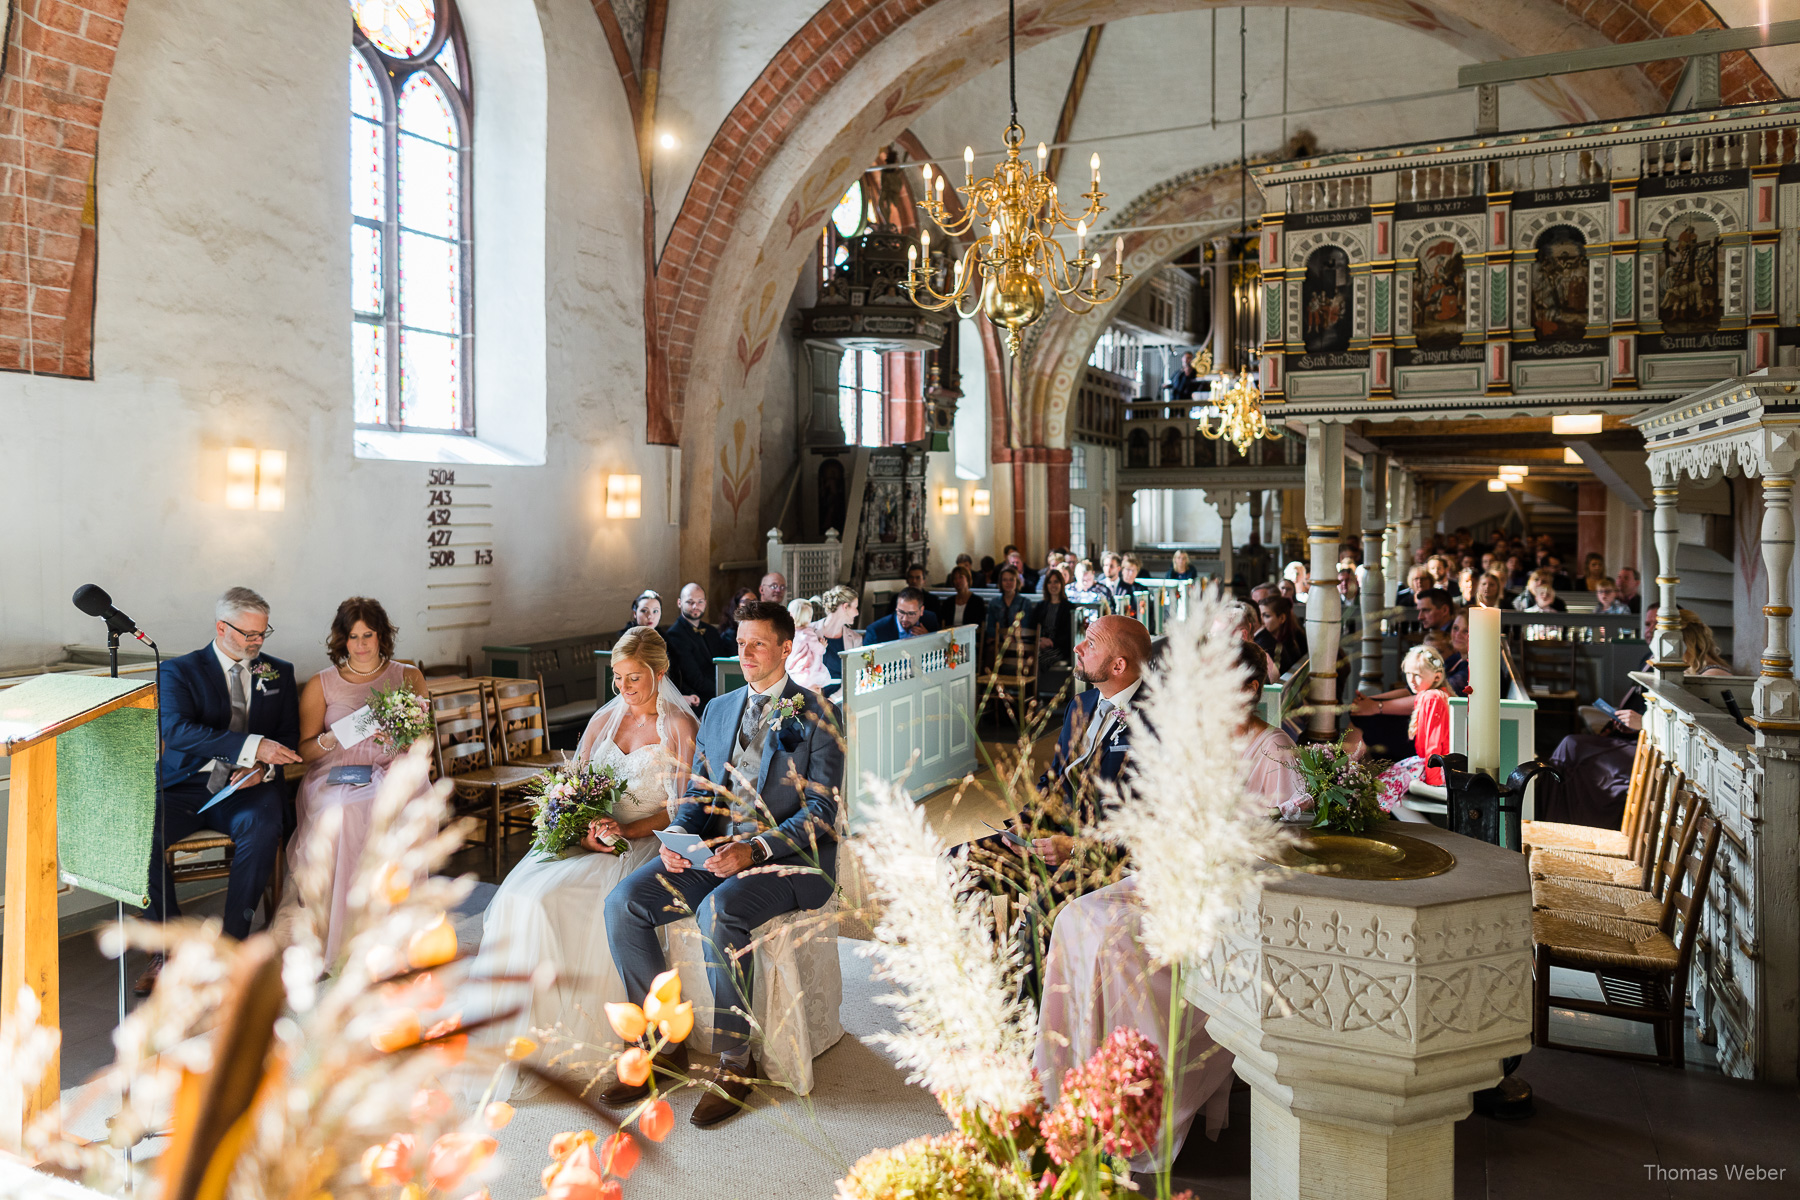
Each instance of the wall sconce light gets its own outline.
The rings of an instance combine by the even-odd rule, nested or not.
[[[991,512],[991,496],[989,490],[973,490],[971,497],[971,513],[976,516],[989,516]]]
[[[282,511],[285,506],[286,452],[278,450],[259,450],[249,447],[232,447],[226,451],[226,471],[225,502],[227,508],[241,510]]]
[[[1585,465],[1584,461],[1578,452],[1574,448],[1566,447],[1563,452],[1563,462],[1568,465]]]
[[[641,475],[607,475],[606,489],[605,516],[610,519],[637,519],[641,517]]]
[[[1584,414],[1580,415],[1560,415],[1552,417],[1552,433],[1561,436],[1595,435],[1602,432],[1604,417],[1600,414]]]
[[[1508,484],[1506,480],[1501,478],[1492,478],[1487,481],[1487,491],[1497,493],[1504,492],[1508,489]]]
[[[939,504],[940,512],[946,515],[957,515],[960,510],[960,494],[958,489],[954,487],[944,487],[939,490]]]

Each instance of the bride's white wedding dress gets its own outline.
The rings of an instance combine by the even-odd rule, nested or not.
[[[610,890],[659,851],[659,840],[651,835],[632,840],[624,856],[596,853],[577,847],[550,858],[534,852],[509,873],[487,907],[479,953],[471,968],[463,1012],[465,1022],[516,1007],[524,1009],[516,1017],[478,1032],[481,1043],[498,1046],[533,1029],[561,1025],[565,1035],[595,1046],[617,1041],[604,1016],[604,1004],[628,999],[611,956],[604,919],[605,900]],[[591,762],[613,768],[628,790],[615,807],[614,819],[624,826],[665,808],[672,763],[661,742],[652,742],[626,754],[608,737],[594,748]],[[510,1065],[495,1091],[494,1100],[533,1094],[543,1086],[530,1076],[521,1081]],[[544,962],[555,967],[555,984],[533,995],[528,983],[482,983],[483,978],[508,976],[526,979]],[[469,1099],[478,1100],[489,1079],[485,1074],[468,1082]]]

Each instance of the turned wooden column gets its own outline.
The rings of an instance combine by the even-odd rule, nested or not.
[[[1309,733],[1314,740],[1331,741],[1336,734],[1337,668],[1341,631],[1341,602],[1336,586],[1336,562],[1344,520],[1344,425],[1324,422],[1308,425],[1305,500],[1312,582],[1307,601],[1307,625],[1310,665],[1309,701],[1314,711],[1309,720]]]
[[[1659,561],[1657,578],[1659,611],[1650,647],[1651,657],[1650,668],[1661,682],[1681,683],[1685,669],[1678,600],[1676,595],[1679,534],[1677,472],[1672,465],[1658,465],[1653,462],[1654,537]]]
[[[1754,692],[1753,713],[1759,725],[1788,726],[1791,733],[1800,721],[1800,690],[1793,677],[1793,656],[1791,636],[1792,601],[1790,575],[1794,554],[1793,473],[1764,475],[1762,482],[1764,512],[1761,529],[1761,548],[1767,583],[1767,602],[1763,608],[1765,630],[1759,677]]]
[[[1209,490],[1203,493],[1204,498],[1215,507],[1222,524],[1219,548],[1220,568],[1220,584],[1222,593],[1228,596],[1233,594],[1232,582],[1235,568],[1232,524],[1240,493],[1231,490],[1215,491]]]
[[[1362,546],[1365,571],[1359,593],[1362,619],[1360,689],[1363,694],[1372,694],[1383,689],[1382,634],[1375,613],[1385,606],[1385,582],[1381,551],[1386,519],[1387,455],[1371,453],[1364,456],[1361,480],[1362,512]]]

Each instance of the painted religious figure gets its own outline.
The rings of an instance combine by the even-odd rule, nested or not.
[[[1341,248],[1325,245],[1314,251],[1307,259],[1302,287],[1303,339],[1306,352],[1312,354],[1336,352],[1348,349],[1353,329],[1352,295],[1348,256]]]
[[[1585,237],[1578,229],[1563,224],[1548,228],[1536,241],[1536,254],[1531,270],[1531,298],[1532,320],[1538,341],[1555,342],[1580,341],[1587,335],[1588,273]]]
[[[1441,238],[1428,241],[1421,247],[1412,282],[1413,312],[1413,330],[1419,347],[1429,349],[1451,348],[1460,344],[1465,322],[1465,265],[1461,246],[1453,239]]]
[[[1664,331],[1671,333],[1710,332],[1718,328],[1720,312],[1718,269],[1720,232],[1717,224],[1708,218],[1694,216],[1677,219],[1667,229],[1662,254],[1658,308]]]

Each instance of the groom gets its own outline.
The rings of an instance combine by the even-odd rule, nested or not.
[[[837,790],[843,780],[844,752],[833,707],[787,678],[784,666],[795,634],[792,618],[781,604],[753,600],[738,608],[736,640],[746,686],[720,696],[706,707],[699,730],[686,797],[669,828],[699,834],[716,849],[700,868],[666,847],[608,894],[605,912],[610,948],[629,998],[641,998],[668,964],[656,928],[692,913],[707,944],[707,970],[722,1053],[718,1072],[690,1118],[698,1128],[712,1126],[739,1112],[758,1072],[749,1047],[753,956],[746,951],[755,928],[784,912],[820,908],[835,888]],[[599,1099],[620,1106],[640,1100],[650,1088],[616,1081]],[[679,1046],[655,1064],[661,1070],[686,1072],[686,1046]]]

